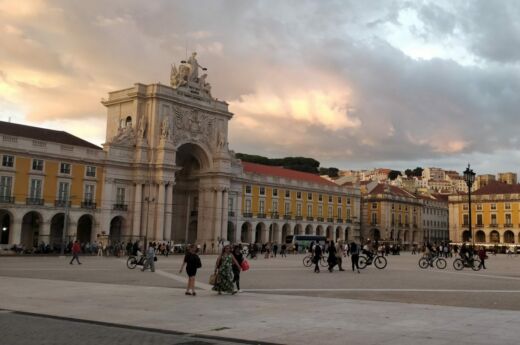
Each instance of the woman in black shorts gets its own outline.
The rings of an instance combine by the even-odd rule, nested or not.
[[[188,282],[187,286],[186,295],[191,295],[196,296],[195,287],[195,278],[197,269],[201,267],[201,261],[199,257],[196,253],[196,246],[192,244],[188,247],[188,251],[185,256],[184,260],[179,273],[182,273],[182,269],[184,268],[184,265],[186,265],[186,272],[188,276]]]

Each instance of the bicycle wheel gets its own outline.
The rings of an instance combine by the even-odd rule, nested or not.
[[[363,256],[359,256],[358,265],[358,266],[360,269],[364,269],[367,265],[367,258]]]
[[[447,267],[447,263],[445,259],[439,257],[436,262],[436,267],[439,269],[445,269]]]
[[[328,263],[328,258],[327,258],[323,256],[322,256],[320,260],[320,266],[324,267],[328,267],[329,266]]]
[[[305,267],[309,267],[313,264],[312,259],[312,257],[311,256],[307,256],[303,258],[303,264]]]
[[[127,259],[127,263],[126,263],[128,268],[130,269],[134,269],[137,265],[137,259],[134,257],[132,256]]]
[[[387,260],[385,257],[381,256],[377,256],[374,260],[374,264],[376,268],[380,269],[384,269],[387,265]]]
[[[453,267],[457,270],[463,270],[464,266],[464,264],[462,260],[463,259],[458,258],[453,261]]]
[[[480,263],[481,265],[481,263],[480,259],[476,258],[475,257],[472,261],[472,266],[471,268],[475,271],[479,271],[481,268]]]
[[[428,268],[429,264],[429,262],[427,258],[421,257],[418,263],[418,264],[420,268],[424,269]]]

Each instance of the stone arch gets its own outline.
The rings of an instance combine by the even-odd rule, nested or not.
[[[350,227],[346,227],[344,231],[344,241],[348,241],[347,242],[350,240],[349,235],[350,231]]]
[[[341,226],[338,226],[336,229],[334,238],[331,239],[336,242],[341,239],[341,235],[343,232],[343,230]]]
[[[266,233],[266,225],[262,222],[261,222],[257,224],[255,230],[255,243],[265,243],[267,238]]]
[[[321,236],[325,235],[324,234],[324,230],[322,226],[320,225],[318,225],[316,229],[316,235]]]
[[[475,234],[475,241],[478,243],[485,243],[486,241],[486,236],[484,231],[480,230],[478,230]]]
[[[64,224],[64,213],[57,213],[51,218],[50,223],[50,233],[48,241],[50,246],[57,250],[61,246],[62,240],[62,235]]]
[[[132,118],[131,116],[127,116],[125,120],[124,125],[126,127],[131,127],[132,125]]]
[[[308,235],[312,235],[314,230],[312,225],[310,224],[308,224],[305,228],[305,234]]]
[[[332,225],[328,225],[330,226],[327,226],[326,231],[323,235],[328,238],[329,238],[329,236],[331,237],[334,231],[334,229]]]
[[[469,242],[471,239],[471,234],[469,230],[466,230],[462,232],[462,242]]]
[[[281,237],[282,235],[282,241],[283,243],[287,243],[287,236],[289,236],[291,231],[290,224],[286,223],[282,226],[282,232]]]
[[[281,235],[279,227],[280,226],[276,223],[272,223],[270,226],[269,241],[275,243],[273,242],[279,243],[277,242],[281,241]]]
[[[506,230],[504,233],[503,237],[504,239],[504,243],[513,244],[515,243],[515,238],[514,233],[510,230]]]
[[[0,245],[3,244],[8,244],[11,242],[10,239],[12,231],[11,232],[12,225],[14,218],[12,214],[12,213],[7,210],[3,209],[0,209]]]
[[[77,240],[81,243],[86,243],[91,241],[92,237],[93,219],[92,215],[86,214],[84,214],[78,219],[76,236]]]
[[[211,160],[212,162],[212,156],[209,150],[204,146],[199,143],[189,142],[185,142],[178,145],[176,149],[176,165],[183,167],[188,163],[192,163],[195,161],[197,164],[197,170],[206,170],[212,167]]]
[[[41,226],[43,222],[43,219],[40,213],[35,211],[30,211],[24,215],[22,219],[21,240],[21,244],[27,249],[31,249],[38,246],[39,239],[39,235],[41,230]]]
[[[250,243],[253,241],[252,238],[252,224],[248,222],[246,222],[242,224],[241,231],[241,239],[240,237],[241,242],[246,243]]]
[[[239,241],[235,237],[235,224],[231,221],[228,220],[227,225],[227,240],[231,242],[231,243],[235,243]]]
[[[489,238],[491,243],[496,243],[496,244],[500,243],[500,233],[498,231],[494,230],[490,232],[490,236]]]
[[[110,243],[114,243],[122,241],[123,231],[124,222],[124,218],[121,216],[116,216],[111,219],[110,223],[109,234],[109,239]],[[79,222],[78,225],[79,227]]]
[[[299,235],[303,234],[303,229],[301,224],[296,224],[294,227],[293,234],[295,235]]]
[[[370,239],[375,241],[379,241],[381,237],[379,229],[375,228],[372,228],[369,233]]]

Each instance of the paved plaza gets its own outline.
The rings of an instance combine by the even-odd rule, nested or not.
[[[1,324],[20,325],[23,318],[37,318],[29,325],[38,325],[35,333],[47,328],[53,335],[73,322],[88,334],[90,327],[101,327],[95,333],[103,334],[109,329],[131,337],[158,337],[156,343],[182,344],[184,340],[220,344],[235,339],[239,343],[256,343],[301,344],[317,333],[322,344],[344,344],[354,340],[359,344],[406,344],[410,343],[441,344],[456,342],[462,344],[513,344],[519,342],[516,325],[520,324],[520,257],[491,256],[487,264],[488,269],[477,272],[467,269],[460,272],[454,270],[449,259],[447,270],[430,269],[422,270],[416,265],[419,257],[404,252],[402,256],[388,256],[388,268],[381,270],[369,267],[358,274],[349,270],[350,260],[345,265],[348,271],[330,273],[324,268],[319,275],[302,265],[303,255],[291,255],[287,258],[265,259],[261,257],[251,262],[251,270],[242,274],[242,294],[217,296],[206,284],[217,256],[202,256],[203,266],[198,275],[198,297],[184,296],[185,274],[178,275],[182,256],[159,257],[156,273],[127,269],[123,258],[80,257],[84,265],[68,265],[68,258],[50,257],[0,257],[0,309],[34,314],[29,315],[6,312],[1,314]],[[6,332],[18,340],[16,333],[24,330],[13,326]],[[80,320],[104,324],[82,323]],[[49,321],[48,316],[61,318]]]

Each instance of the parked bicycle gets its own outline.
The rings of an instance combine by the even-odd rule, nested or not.
[[[371,258],[365,254],[363,254],[359,256],[358,265],[360,269],[364,269],[365,268],[373,263],[376,268],[380,269],[384,269],[387,265],[387,260],[384,256],[380,255],[375,255]]]
[[[481,268],[480,263],[481,265],[481,263],[480,259],[476,256],[474,256],[467,259],[464,259],[460,257],[456,258],[453,262],[453,267],[457,270],[462,270],[466,267],[470,267],[475,271],[479,271]]]
[[[146,256],[144,255],[137,256],[131,255],[127,260],[127,267],[130,269],[135,269],[136,266],[144,266],[146,262]]]
[[[439,255],[436,255],[432,256],[424,256],[420,258],[418,264],[420,268],[425,269],[429,267],[434,267],[434,263],[438,269],[444,269],[447,267],[447,263],[445,259],[438,256]]]
[[[313,265],[314,264],[313,259],[314,256],[311,253],[303,258],[303,264],[305,267],[309,267]],[[328,267],[327,257],[322,255],[319,262],[320,266],[324,267]]]

